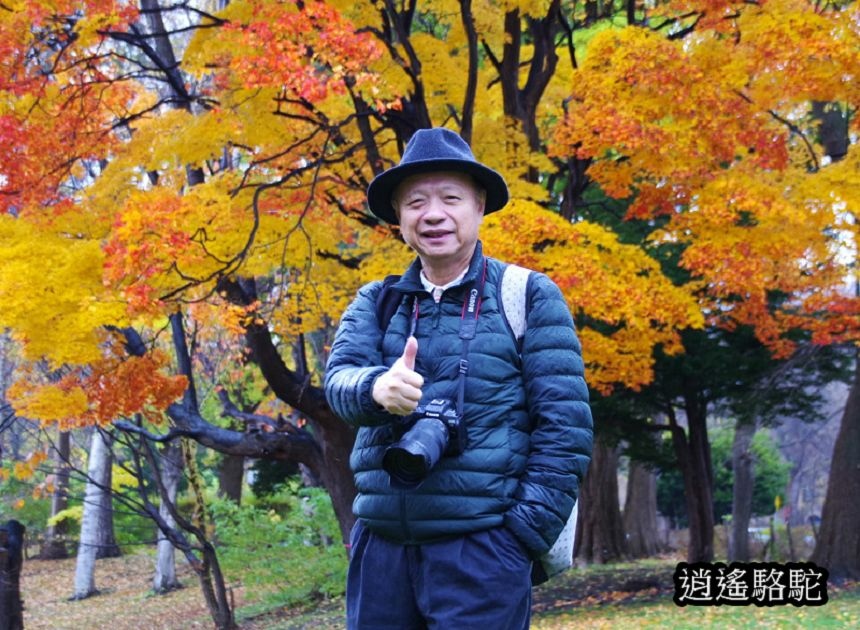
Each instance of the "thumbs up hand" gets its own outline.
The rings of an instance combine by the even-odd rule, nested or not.
[[[410,336],[407,340],[403,354],[387,371],[377,378],[373,386],[372,395],[373,399],[390,413],[402,416],[408,415],[417,407],[422,395],[421,389],[424,381],[423,377],[415,371],[415,363],[418,347],[417,338]]]

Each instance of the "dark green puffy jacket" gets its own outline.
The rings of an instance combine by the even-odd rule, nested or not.
[[[580,347],[568,308],[557,286],[545,274],[531,273],[527,288],[527,328],[520,352],[502,313],[497,287],[505,264],[484,256],[479,242],[463,282],[446,290],[438,304],[422,286],[418,259],[393,287],[404,297],[383,335],[376,318],[376,301],[382,282],[365,285],[343,315],[326,369],[325,390],[330,407],[346,422],[359,427],[351,459],[358,493],[353,511],[373,532],[399,543],[422,543],[503,525],[510,529],[535,558],[547,551],[560,532],[578,494],[592,452],[592,421]],[[413,298],[418,300],[416,371],[424,377],[422,404],[434,398],[456,399],[462,341],[458,338],[465,297],[485,268],[487,273],[475,338],[470,342],[464,411],[468,446],[460,456],[444,456],[417,488],[405,490],[393,487],[382,465],[383,452],[394,440],[393,426],[402,420],[380,409],[370,397],[374,381],[402,355],[413,314]]]

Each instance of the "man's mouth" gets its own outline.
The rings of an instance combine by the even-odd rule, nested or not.
[[[427,231],[422,234],[423,237],[429,239],[436,239],[441,238],[447,236],[451,232],[440,230],[436,230],[432,231]]]

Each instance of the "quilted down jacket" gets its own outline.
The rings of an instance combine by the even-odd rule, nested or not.
[[[422,286],[418,259],[393,287],[404,296],[384,333],[376,319],[376,298],[383,285],[380,281],[365,285],[343,315],[326,369],[325,393],[337,416],[359,428],[351,458],[358,494],[353,506],[356,516],[378,535],[403,544],[424,543],[504,525],[522,542],[535,559],[546,551],[557,537],[575,501],[592,452],[592,421],[580,347],[568,308],[557,286],[545,274],[531,273],[527,288],[527,329],[519,350],[502,312],[497,286],[505,264],[483,256],[480,241],[462,282],[446,290],[438,304]],[[436,397],[456,400],[462,343],[459,336],[464,300],[485,268],[487,275],[474,338],[470,343],[463,415],[468,444],[461,455],[445,455],[416,489],[393,488],[381,462],[385,450],[395,439],[394,427],[403,420],[382,410],[370,397],[374,380],[401,357],[418,302],[415,335],[419,343],[415,370],[423,376],[422,404]]]

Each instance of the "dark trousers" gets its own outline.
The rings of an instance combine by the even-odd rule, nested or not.
[[[404,545],[393,543],[371,532],[358,521],[351,534],[351,556],[347,584],[347,626],[349,630],[458,630],[462,629],[499,630],[520,630],[529,628],[531,598],[530,561],[524,548],[509,531],[501,527],[440,542],[418,545]]]

